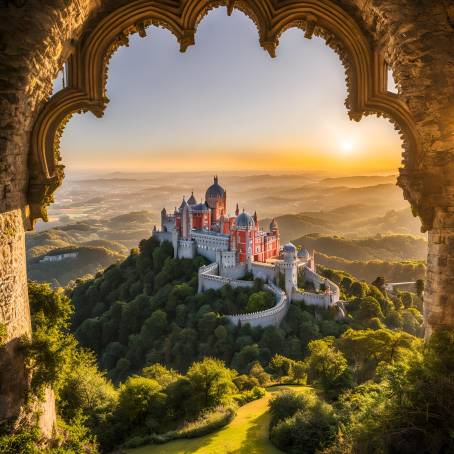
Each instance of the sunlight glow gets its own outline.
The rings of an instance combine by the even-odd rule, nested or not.
[[[344,154],[349,154],[353,152],[355,147],[354,148],[354,144],[352,140],[344,140],[340,145],[341,150],[343,153]]]

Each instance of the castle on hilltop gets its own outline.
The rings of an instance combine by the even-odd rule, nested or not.
[[[161,228],[153,228],[153,236],[161,242],[168,241],[172,243],[175,257],[193,259],[197,254],[206,258],[212,263],[199,269],[199,293],[209,289],[217,289],[227,284],[236,287],[246,287],[254,285],[252,281],[241,279],[248,274],[265,282],[268,289],[276,295],[277,304],[271,309],[253,314],[242,314],[230,317],[233,321],[255,325],[279,324],[285,315],[290,301],[303,301],[307,304],[328,307],[335,305],[339,299],[339,288],[332,282],[316,273],[314,256],[303,247],[300,251],[290,242],[281,247],[279,229],[276,219],[271,220],[268,231],[262,229],[256,212],[252,215],[242,210],[236,205],[235,215],[229,215],[227,209],[227,193],[215,175],[213,184],[207,189],[204,202],[197,203],[193,192],[187,201],[184,196],[180,206],[170,215],[164,207],[161,212]],[[307,291],[300,289],[297,281],[304,282]]]

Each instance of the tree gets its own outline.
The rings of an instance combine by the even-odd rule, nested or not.
[[[166,329],[167,325],[167,314],[159,309],[154,311],[151,316],[147,319],[143,325],[141,330],[140,335],[144,343],[145,347],[150,348],[154,340],[158,338],[163,334]]]
[[[376,299],[370,296],[360,299],[359,307],[356,313],[357,318],[361,321],[367,321],[375,317],[380,319],[384,318],[380,305]]]
[[[181,375],[172,369],[166,367],[161,364],[157,363],[146,367],[142,370],[141,375],[147,378],[152,379],[157,381],[160,386],[164,389],[168,387],[172,383],[181,378]]]
[[[378,276],[372,283],[372,285],[376,287],[383,292],[385,283],[385,278],[381,276]]]
[[[76,417],[80,410],[83,415],[89,418],[88,423],[93,428],[115,407],[117,399],[117,393],[111,382],[107,380],[104,374],[98,370],[95,356],[91,353],[85,350],[75,351],[72,356],[71,361],[71,366],[68,371],[57,397],[57,405],[64,419],[68,421]]]
[[[356,297],[359,298],[363,298],[366,296],[368,288],[366,283],[358,281],[356,281],[351,284],[350,289],[350,293]]]
[[[311,341],[308,346],[309,354],[305,361],[309,380],[313,383],[318,384],[324,392],[327,398],[335,398],[340,391],[352,385],[347,361],[345,357],[334,345],[334,338],[329,337],[323,339]]]
[[[383,362],[389,364],[403,357],[409,351],[415,348],[420,343],[417,339],[408,334],[384,328],[375,330],[370,329],[362,330],[358,330],[348,329],[336,342],[337,347],[343,352],[354,369],[356,378],[360,383],[365,381],[374,377],[377,366]]]
[[[263,291],[259,291],[252,294],[249,298],[245,310],[246,313],[256,312],[264,310],[272,306],[274,302],[272,296],[269,292]]]
[[[115,416],[117,420],[122,421],[127,426],[131,427],[143,424],[147,416],[154,410],[155,414],[158,408],[163,406],[162,393],[160,396],[161,387],[157,381],[149,378],[137,376],[133,376],[128,378],[124,384],[120,388],[118,405]]]
[[[293,395],[280,393],[282,394],[270,401],[270,409],[272,416],[270,438],[273,443],[285,452],[307,454],[313,454],[317,452],[322,452],[323,448],[329,446],[336,430],[337,422],[332,406],[319,399],[314,395],[309,393],[302,393]]]
[[[193,363],[188,371],[187,376],[191,384],[193,395],[192,399],[198,408],[202,409],[216,406],[224,402],[228,395],[233,392],[236,388],[233,382],[236,372],[230,369],[226,368],[224,363],[218,359],[210,358],[206,358],[199,362]]]

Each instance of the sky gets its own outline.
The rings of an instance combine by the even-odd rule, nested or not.
[[[151,27],[146,38],[131,36],[129,47],[121,47],[110,60],[107,94],[110,100],[103,118],[99,120],[89,113],[75,115],[66,127],[61,144],[63,163],[69,171],[103,170],[152,171],[282,171],[293,172],[325,170],[336,173],[369,173],[396,172],[401,159],[400,139],[390,123],[384,118],[366,117],[359,124],[349,120],[344,104],[346,93],[344,70],[336,54],[319,38],[305,39],[301,30],[291,29],[282,35],[275,60],[258,45],[258,32],[250,19],[236,10],[229,18],[224,7],[209,12],[198,27],[195,44],[182,54],[174,36],[167,30]]]

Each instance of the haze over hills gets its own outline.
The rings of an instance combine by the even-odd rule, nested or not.
[[[339,248],[327,249],[320,248],[320,253],[329,257],[365,261],[380,258],[384,260],[423,260],[425,256],[425,235],[421,234],[419,221],[412,216],[410,208],[396,184],[394,175],[350,176],[337,177],[312,174],[266,174],[226,173],[219,176],[219,181],[227,191],[228,211],[233,212],[236,204],[250,212],[257,211],[261,227],[267,229],[272,218],[276,217],[280,228],[281,242],[293,241],[310,234],[322,234],[323,238],[341,236],[349,240],[396,234],[417,236],[421,240],[414,240],[420,249],[418,256],[399,252],[409,240],[403,237],[395,244],[396,254],[383,255],[380,249],[368,256],[358,252],[357,243],[351,243],[348,251],[339,252]],[[38,261],[45,255],[64,249],[86,247],[98,249],[91,267],[84,267],[84,273],[94,273],[101,267],[123,257],[143,239],[149,237],[154,224],[159,224],[161,208],[171,210],[180,204],[183,195],[189,196],[193,190],[197,200],[204,200],[206,188],[210,185],[213,177],[212,173],[130,173],[117,172],[103,175],[90,174],[68,179],[57,193],[56,201],[49,209],[50,223],[39,223],[37,232],[27,234],[27,253],[30,277],[39,279],[52,273],[60,265],[42,264]],[[69,270],[56,272],[63,280],[62,285],[80,276],[82,272],[76,262],[66,261],[63,265]],[[321,240],[312,236],[305,238],[309,246],[319,250]]]

